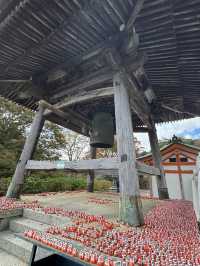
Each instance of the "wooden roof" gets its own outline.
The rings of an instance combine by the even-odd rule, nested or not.
[[[180,151],[184,151],[188,153],[194,154],[196,156],[198,155],[200,151],[200,147],[199,146],[191,145],[183,143],[170,143],[160,148],[161,155],[163,156],[168,154],[171,153],[173,154],[173,151],[176,150]],[[148,160],[152,160],[152,153],[148,153],[143,156],[138,157],[137,160],[141,161]]]
[[[37,106],[38,100],[42,98],[55,105],[74,95],[102,88],[112,87],[112,79],[113,71],[107,61],[106,54],[102,55],[101,50],[113,46],[119,50],[127,35],[120,31],[122,25],[127,25],[136,7],[143,0],[56,0],[52,1],[46,0],[0,0],[0,7],[0,90],[0,95],[34,110]],[[157,98],[157,104],[153,107],[154,120],[159,123],[192,117],[199,114],[200,108],[200,74],[200,49],[199,45],[200,37],[200,0],[145,0],[141,11],[134,24],[136,32],[139,36],[139,50],[136,57],[133,49],[120,50],[121,56],[132,72],[136,75],[135,62],[138,58],[144,60],[144,68]],[[114,114],[112,94],[106,97],[85,101],[78,104],[72,104],[66,108],[90,120],[95,111],[106,110]],[[68,127],[81,133],[79,123],[68,121]],[[141,120],[133,111],[134,126],[144,125]],[[146,61],[142,56],[143,52],[147,57]],[[51,116],[51,120],[55,121],[57,117]],[[64,124],[60,119],[59,123]]]

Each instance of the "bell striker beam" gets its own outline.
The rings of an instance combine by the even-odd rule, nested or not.
[[[37,144],[38,139],[42,130],[44,123],[45,120],[43,116],[45,109],[42,105],[39,105],[39,108],[36,114],[31,127],[30,132],[26,139],[24,147],[20,157],[13,177],[7,192],[6,197],[13,198],[19,198],[20,194],[24,181],[24,175],[26,170],[25,169],[27,161],[30,160]]]
[[[87,192],[94,192],[94,184],[95,174],[94,170],[89,170],[88,176],[87,179]],[[96,159],[96,148],[91,146],[90,147],[90,158],[92,159]]]
[[[150,118],[151,129],[150,127],[148,132],[151,149],[154,165],[156,168],[160,169],[160,177],[161,178],[157,177],[158,188],[159,198],[161,199],[165,199],[169,198],[168,191],[166,183],[165,175],[163,166],[162,165],[162,159],[161,157],[159,144],[158,140],[157,133],[154,121],[151,119]]]
[[[113,83],[114,91],[115,113],[116,126],[117,144],[118,154],[120,162],[119,167],[120,193],[120,219],[124,222],[134,226],[138,226],[143,224],[144,222],[142,210],[142,205],[139,193],[139,185],[137,172],[135,163],[136,159],[134,143],[133,138],[133,130],[131,113],[128,90],[124,82],[124,72],[119,70],[114,74]]]

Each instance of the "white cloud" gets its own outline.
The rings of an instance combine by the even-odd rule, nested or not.
[[[159,140],[167,138],[168,139],[172,138],[173,135],[179,135],[183,136],[187,138],[193,138],[193,135],[188,132],[192,131],[192,130],[200,128],[200,117],[195,118],[174,122],[171,122],[157,125],[156,127]],[[150,150],[150,146],[149,142],[148,135],[147,133],[135,133],[135,135],[145,149],[145,150],[149,151]],[[196,137],[200,137],[199,135],[194,136]],[[187,131],[187,132],[185,135],[184,132]]]

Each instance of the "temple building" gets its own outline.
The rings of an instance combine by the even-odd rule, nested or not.
[[[179,199],[192,200],[192,180],[196,163],[197,157],[200,151],[200,147],[183,143],[182,141],[175,136],[171,140],[167,145],[163,146],[160,150],[162,158],[162,163],[164,170],[169,196],[172,199]],[[142,162],[148,165],[153,165],[153,159],[151,154],[148,154],[138,158],[138,161]],[[153,177],[152,180],[152,192],[154,196],[158,196],[157,194],[156,183]]]

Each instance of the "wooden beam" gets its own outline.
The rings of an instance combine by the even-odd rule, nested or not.
[[[67,170],[84,171],[91,170],[116,170],[116,174],[117,173],[119,166],[119,161],[117,157],[113,157],[115,158],[103,159],[94,159],[90,160],[74,161],[42,161],[30,160],[27,162],[26,169],[29,170],[61,170],[59,169]],[[136,167],[138,171],[138,172],[147,174],[152,175],[160,175],[160,170],[157,168],[136,161]],[[92,151],[93,155],[90,156],[94,158],[96,157],[95,152],[96,151]],[[108,162],[105,161],[108,160]]]
[[[111,83],[113,73],[110,67],[105,67],[100,70],[94,72],[83,77],[84,78],[77,79],[74,81],[70,82],[65,85],[58,87],[58,92],[55,92],[51,97],[52,100],[56,100],[64,97],[68,95],[80,93],[80,92],[93,87],[101,84],[102,83],[108,82],[110,81]]]
[[[87,61],[97,57],[99,55],[104,52],[106,48],[112,47],[114,45],[119,45],[126,33],[124,32],[118,32],[118,33],[112,36],[108,36],[108,38],[100,43],[99,43],[93,47],[89,48],[89,49],[80,55],[78,55],[67,61],[60,64],[53,69],[48,72],[48,81],[51,82],[61,78],[64,78],[69,71],[71,71],[71,69],[76,67],[85,61]],[[61,69],[63,73],[59,73],[60,71]],[[59,74],[56,74],[58,71]],[[64,68],[65,70],[64,72],[63,70]]]
[[[41,100],[43,101],[40,101],[40,105],[47,109],[44,113],[45,118],[48,119],[48,116],[52,114],[53,113],[59,117],[65,120],[69,120],[73,121],[76,125],[80,125],[82,128],[86,129],[90,127],[90,120],[81,115],[74,111],[69,109],[65,112],[62,111],[58,109],[53,105],[50,104],[45,101]],[[50,110],[51,112],[47,111]]]
[[[145,0],[137,0],[137,1],[135,5],[134,9],[131,14],[127,22],[126,27],[128,30],[132,28],[138,15],[142,9],[144,4]]]
[[[26,169],[29,170],[66,170],[81,171],[85,171],[98,169],[105,170],[114,169],[118,169],[118,158],[103,158],[101,159],[84,160],[76,161],[66,161],[62,160],[58,161],[40,161],[30,160],[27,162]]]
[[[106,67],[104,67],[99,70],[85,76],[84,74],[84,77],[71,82],[58,88],[59,91],[53,94],[51,97],[52,100],[56,100],[67,96],[71,94],[77,94],[83,91],[93,87],[96,86],[103,87],[100,85],[106,82],[110,82],[110,86],[112,86],[113,73],[113,69],[109,66]],[[147,56],[143,53],[139,53],[133,58],[128,58],[123,60],[124,65],[125,64],[127,69],[132,72],[136,71],[139,67],[143,66],[147,59]]]
[[[130,106],[131,108],[143,122],[146,126],[147,125],[149,129],[151,126],[149,122],[149,115],[151,112],[150,106],[147,101],[146,99],[143,91],[139,89],[136,82],[129,73],[129,69],[124,65],[122,59],[120,55],[116,50],[117,49],[112,49],[108,50],[108,61],[111,65],[113,69],[113,71],[120,71],[120,75],[124,85],[126,88],[128,92],[130,100]]]
[[[159,168],[153,167],[155,166],[150,166],[146,164],[136,161],[136,167],[138,171],[138,172],[147,174],[151,175],[160,176],[160,172]]]
[[[136,161],[134,144],[133,137],[133,130],[131,112],[129,100],[128,90],[121,75],[121,72],[117,72],[114,76],[113,84],[114,88],[115,114],[116,125],[117,145],[118,155],[120,159],[119,168],[120,196],[120,219],[124,222],[134,226],[142,225],[144,221],[143,220],[142,208],[141,201],[139,193],[139,184],[135,161]]]
[[[70,96],[66,98],[62,101],[57,104],[54,105],[56,108],[61,109],[72,106],[72,105],[79,104],[85,102],[91,101],[91,102],[96,100],[102,98],[112,97],[114,94],[113,87],[108,87],[106,88],[102,88],[94,90],[71,96],[70,98]]]
[[[180,110],[176,107],[169,106],[165,104],[161,103],[161,107],[172,112],[173,112],[181,114],[186,114],[192,116],[190,117],[195,117],[200,115],[200,112],[190,112],[182,110]]]
[[[138,133],[147,133],[149,129],[146,127],[135,127],[134,129],[133,127],[133,132]]]
[[[44,118],[43,116],[45,108],[41,105],[40,104],[38,112],[36,114],[31,127],[30,132],[25,142],[25,144],[19,160],[13,177],[7,192],[6,197],[13,198],[19,198],[20,194],[24,181],[25,167],[28,160],[30,160],[38,140],[40,134],[44,124]]]

